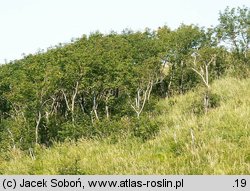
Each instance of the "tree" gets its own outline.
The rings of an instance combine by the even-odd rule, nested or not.
[[[194,67],[192,67],[192,70],[198,74],[202,80],[203,84],[205,85],[206,89],[204,97],[204,105],[205,113],[209,112],[208,111],[209,103],[209,93],[210,89],[209,74],[209,68],[211,64],[215,65],[216,61],[216,55],[212,55],[212,56],[209,61],[205,60],[202,60],[203,58],[197,59],[198,56],[198,58],[201,56],[197,53],[195,53],[193,54],[194,60]],[[199,67],[199,70],[195,68],[198,67]],[[199,60],[198,62],[196,61]]]
[[[160,40],[164,50],[162,54],[162,59],[164,64],[168,66],[169,70],[167,77],[166,75],[167,91],[167,95],[171,95],[177,92],[181,94],[188,90],[192,87],[195,82],[192,75],[188,69],[187,61],[192,53],[198,49],[202,48],[207,42],[207,38],[205,32],[197,26],[191,25],[182,25],[174,31],[171,31],[167,28],[160,28],[157,34]]]
[[[219,20],[220,24],[216,27],[217,31],[217,36],[219,40],[223,42],[224,44],[230,48],[231,48],[237,55],[239,59],[242,53],[246,59],[247,55],[248,50],[249,52],[250,40],[250,10],[249,8],[244,6],[245,7],[231,8],[231,10],[228,6],[224,11],[225,12],[220,12]]]
[[[225,49],[217,47],[214,47],[206,46],[195,52],[191,55],[189,62],[188,60],[190,68],[195,72],[195,73],[200,80],[202,85],[205,86],[204,101],[204,109],[205,113],[207,113],[210,105],[210,94],[211,92],[210,85],[213,80],[219,78],[225,73],[227,65],[227,60],[228,54]]]

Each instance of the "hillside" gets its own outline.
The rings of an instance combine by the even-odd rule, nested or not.
[[[219,25],[210,28],[181,24],[177,29],[171,29],[167,26],[158,27],[155,31],[147,28],[143,31],[134,31],[126,29],[120,33],[112,32],[105,34],[97,32],[74,39],[69,43],[57,45],[30,55],[24,55],[22,59],[0,65],[0,174],[245,174],[249,173],[249,133],[250,57],[250,9],[244,6],[240,8],[227,8],[219,14]]]
[[[200,110],[203,90],[203,88],[197,88],[189,93],[172,98],[160,101],[157,106],[158,114],[156,118],[161,125],[160,130],[152,139],[143,142],[139,139],[131,137],[120,137],[116,142],[111,136],[101,140],[92,140],[82,139],[75,142],[69,140],[63,143],[57,143],[50,148],[36,147],[33,153],[24,152],[18,149],[12,150],[7,154],[5,159],[1,158],[0,174],[249,174],[250,170],[250,90],[250,79],[238,79],[227,77],[216,81],[212,84],[211,89],[215,103],[206,115]]]

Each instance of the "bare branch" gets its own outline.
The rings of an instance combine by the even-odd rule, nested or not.
[[[196,72],[202,79],[206,86],[209,87],[209,86],[206,80],[202,74],[195,69],[193,67],[192,70]]]
[[[69,111],[70,110],[71,110],[68,102],[67,97],[63,89],[62,92],[66,103],[66,105]]]

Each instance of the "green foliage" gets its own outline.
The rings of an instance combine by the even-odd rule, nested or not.
[[[204,92],[200,92],[199,95],[198,99],[193,99],[193,103],[190,106],[190,111],[191,111],[196,115],[201,115],[205,114],[204,97]],[[208,110],[216,108],[220,106],[220,96],[210,91],[205,95],[208,97]]]
[[[146,117],[142,117],[144,118],[137,119],[133,122],[132,127],[133,134],[134,136],[139,138],[143,141],[145,141],[152,138],[157,135],[160,129],[161,123],[154,120],[154,119]]]
[[[226,174],[247,174],[249,171],[249,115],[249,103],[250,105],[249,93],[250,79],[241,80],[233,78],[226,78],[215,81],[211,86],[214,94],[220,97],[220,105],[212,110],[206,115],[194,115],[190,110],[190,106],[194,100],[199,100],[202,88],[197,89],[184,95],[180,95],[170,99],[162,100],[158,103],[162,113],[155,118],[161,122],[160,131],[154,138],[142,142],[140,139],[131,137],[120,139],[114,142],[109,137],[101,140],[91,140],[81,139],[77,141],[66,141],[63,143],[55,143],[52,147],[48,148],[39,147],[35,149],[35,160],[31,159],[30,154],[23,152],[18,149],[13,149],[6,153],[8,159],[1,159],[0,172],[3,174],[209,174],[213,175]],[[129,119],[122,118],[124,126],[130,125]],[[193,135],[192,139],[191,131]]]
[[[23,119],[21,118],[19,118],[15,120],[6,119],[1,122],[0,127],[0,148],[1,152],[3,152],[12,148],[20,148],[27,149],[31,147],[33,143],[34,131],[30,128],[28,123]]]
[[[226,99],[215,85],[210,87],[213,82],[226,76],[232,76],[238,79],[248,79],[250,74],[249,27],[249,7],[237,8],[227,9],[220,13],[219,20],[220,24],[216,27],[207,29],[192,25],[180,25],[177,29],[172,30],[166,26],[161,27],[154,31],[149,29],[135,32],[130,30],[125,30],[120,34],[113,32],[105,35],[98,32],[74,40],[70,43],[48,48],[46,52],[40,51],[33,55],[28,55],[21,59],[0,66],[0,153],[0,161],[24,158],[29,169],[20,167],[18,172],[27,174],[43,173],[45,168],[51,165],[45,163],[42,154],[50,151],[37,147],[53,147],[51,151],[66,156],[49,174],[81,174],[96,173],[92,169],[81,165],[87,161],[82,161],[76,144],[84,138],[85,143],[96,143],[93,149],[99,152],[114,152],[110,149],[110,144],[119,151],[115,156],[122,158],[121,152],[131,158],[129,151],[117,147],[127,146],[132,147],[132,157],[140,161],[156,160],[155,165],[160,166],[156,161],[165,162],[166,158],[174,157],[177,161],[182,160],[191,167],[186,171],[190,174],[208,172],[216,172],[203,165],[198,166],[200,161],[207,163],[213,161],[202,152],[211,152],[218,155],[217,151],[211,151],[210,144],[218,144],[219,138],[216,143],[208,139],[208,145],[204,146],[202,141],[189,140],[190,134],[195,133],[206,139],[205,132],[210,136],[211,132],[205,130],[209,124],[218,131],[217,126],[228,129],[230,133],[222,133],[220,138],[228,140],[234,139],[240,141],[242,136],[245,142],[244,126],[239,126],[239,133],[232,133],[237,129],[232,127],[241,121],[246,122],[232,112],[221,110],[225,112],[222,118],[228,119],[222,126],[219,122],[220,112]],[[163,143],[164,147],[154,145],[155,151],[143,150],[150,153],[149,160],[136,152],[140,146]],[[123,170],[122,161],[116,161],[118,167],[110,166],[110,172],[106,168],[100,168],[100,173],[115,172],[133,172]],[[226,91],[225,95],[233,95],[238,104],[246,104],[240,98],[224,89],[224,85],[231,88],[231,84],[224,81],[220,90]],[[67,144],[76,148],[72,154],[75,162],[68,153]],[[103,163],[97,159],[92,163],[95,167]],[[237,157],[224,156],[227,162]],[[143,161],[136,172],[144,173],[140,166],[144,166]],[[245,162],[242,169],[238,172],[245,172]],[[226,143],[221,144],[224,149],[228,147]],[[0,167],[0,173],[8,172]],[[105,145],[97,150],[102,141]],[[214,123],[205,121],[210,118]],[[157,172],[151,169],[147,173]],[[177,164],[165,163],[169,166]],[[217,111],[219,116],[213,116]],[[111,158],[106,156],[107,162]],[[204,87],[197,90],[200,85]],[[178,136],[183,136],[180,141]],[[196,159],[194,164],[191,159]],[[237,148],[234,142],[233,148]],[[235,173],[235,169],[229,168]],[[167,101],[162,101],[164,97]],[[58,149],[55,145],[60,145]]]
[[[217,32],[217,34],[220,39],[226,42],[229,41],[231,44],[233,48],[237,53],[237,54],[244,53],[249,50],[250,36],[249,28],[250,24],[250,11],[248,7],[241,7],[229,9],[231,8],[227,7],[224,11],[225,12],[220,12],[220,16],[219,19],[220,23],[217,27],[218,34]]]
[[[227,48],[231,49],[232,53],[231,57],[232,65],[237,65],[229,72],[233,73],[234,70],[238,71],[235,73],[243,73],[243,76],[248,76],[249,74],[249,68],[250,64],[249,59],[250,37],[250,11],[249,7],[242,6],[244,7],[231,8],[231,10],[228,6],[224,11],[225,12],[220,12],[220,16],[219,18],[220,24],[216,27],[217,35],[218,39],[222,41],[227,47]]]

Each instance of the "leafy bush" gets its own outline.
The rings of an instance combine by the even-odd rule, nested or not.
[[[133,123],[131,129],[132,127],[133,136],[140,138],[143,141],[145,141],[152,138],[159,132],[160,126],[161,124],[155,120],[148,117],[142,117],[139,119],[134,119]]]
[[[15,120],[11,120],[7,119],[2,121],[0,124],[0,151],[3,152],[11,148],[18,148],[27,149],[31,147],[33,147],[35,135],[34,133],[34,129],[30,128],[28,123],[23,119],[22,118],[18,118]]]
[[[200,96],[193,100],[193,101],[189,109],[191,111],[195,114],[197,115],[201,115],[205,113],[205,109],[204,102],[205,96],[204,94],[200,94],[198,95]],[[208,101],[208,109],[210,109],[215,108],[220,106],[220,96],[216,94],[211,92],[210,90],[207,95]]]

